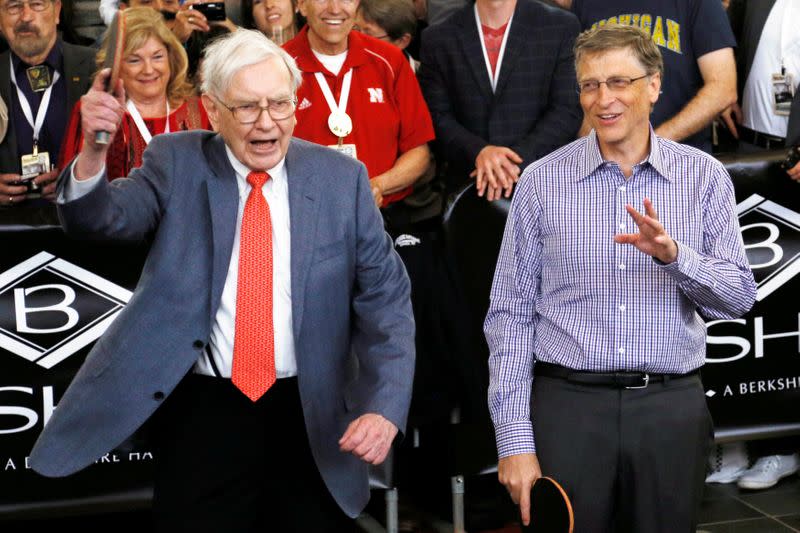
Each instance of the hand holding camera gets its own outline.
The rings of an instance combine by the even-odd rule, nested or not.
[[[789,151],[786,158],[781,163],[781,168],[786,171],[789,176],[794,180],[800,182],[800,146],[793,146]]]

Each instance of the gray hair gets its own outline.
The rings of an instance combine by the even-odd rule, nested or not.
[[[577,73],[579,64],[586,55],[603,52],[614,49],[629,49],[639,61],[649,76],[659,72],[663,80],[664,63],[661,53],[647,31],[637,26],[610,24],[606,24],[585,31],[578,36],[574,46],[575,68]]]
[[[288,53],[257,30],[238,29],[238,30],[217,39],[207,47],[204,53],[202,67],[202,81],[201,92],[220,97],[226,92],[234,75],[242,69],[262,62],[272,57],[278,56],[287,67],[291,80],[292,91],[294,95],[302,80],[302,75],[294,60]]]

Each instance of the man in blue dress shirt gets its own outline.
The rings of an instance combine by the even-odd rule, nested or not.
[[[530,165],[522,175],[511,207],[495,275],[485,332],[491,352],[489,399],[499,454],[499,477],[519,507],[524,524],[529,521],[529,488],[543,474],[559,480],[572,500],[576,531],[694,532],[712,426],[698,372],[705,359],[705,327],[703,318],[732,319],[750,310],[757,290],[745,254],[736,215],[732,182],[721,163],[701,151],[656,136],[648,119],[660,92],[663,63],[660,52],[646,33],[635,27],[605,26],[582,33],[574,48],[581,107],[593,129],[589,134]]]

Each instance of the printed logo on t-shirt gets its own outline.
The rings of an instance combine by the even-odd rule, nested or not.
[[[367,88],[369,95],[371,103],[384,103],[382,88]]]
[[[616,16],[601,20],[592,25],[592,30],[596,27],[611,24],[631,25],[640,27],[649,33],[657,46],[667,49],[682,55],[681,36],[681,27],[679,23],[670,19],[659,16],[654,17],[650,14],[623,14]]]
[[[303,98],[303,99],[299,104],[297,108],[299,110],[303,110],[311,106],[312,105],[310,101],[306,98]]]

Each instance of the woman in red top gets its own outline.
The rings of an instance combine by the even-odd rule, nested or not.
[[[152,136],[164,133],[195,129],[210,129],[210,123],[200,100],[194,93],[194,89],[187,79],[187,57],[184,48],[165,24],[160,13],[148,7],[126,9],[120,13],[124,15],[125,40],[120,73],[128,100],[126,113],[109,150],[106,162],[108,179],[112,179],[128,175],[131,170],[141,165],[143,153]],[[80,151],[83,140],[81,129],[80,102],[73,109],[61,153],[61,166],[69,163]],[[97,57],[97,64],[101,66],[105,58],[105,41]]]

